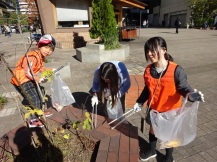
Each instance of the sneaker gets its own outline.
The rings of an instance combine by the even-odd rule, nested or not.
[[[52,115],[53,113],[50,111],[45,111],[44,113],[45,117],[48,117]]]
[[[39,127],[43,127],[44,126],[41,121],[37,118],[35,119],[27,120],[27,122],[29,126],[29,128]]]
[[[165,157],[165,162],[174,162],[176,161],[172,158],[174,157],[168,159],[166,158]]]
[[[157,154],[155,150],[149,150],[148,152],[140,154],[140,160],[145,161],[146,161],[157,156]]]

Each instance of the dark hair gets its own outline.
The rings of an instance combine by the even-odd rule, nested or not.
[[[148,59],[148,55],[149,51],[154,52],[158,54],[159,54],[159,52],[158,47],[162,47],[160,48],[167,50],[167,45],[165,40],[161,37],[153,37],[148,40],[146,42],[144,46],[144,49],[146,61],[150,60]],[[166,60],[173,61],[173,59],[171,55],[166,52],[164,56]]]
[[[51,47],[53,50],[54,52],[55,46],[57,44],[53,43],[55,44],[51,43],[46,44],[42,43],[40,43],[38,44],[38,48],[40,48],[46,46]]]
[[[99,74],[100,80],[100,88],[101,94],[104,94],[104,89],[107,88],[108,88],[108,83],[107,83],[100,77],[106,78],[104,79],[109,79],[110,81],[110,87],[112,102],[112,107],[114,107],[116,99],[117,99],[117,94],[119,91],[119,77],[116,67],[113,63],[107,62],[103,63],[100,67],[99,72],[100,76]],[[102,99],[104,103],[104,95],[102,98]]]

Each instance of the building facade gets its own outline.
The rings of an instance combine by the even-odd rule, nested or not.
[[[44,34],[52,34],[57,41],[57,47],[62,48],[75,48],[85,46],[86,44],[97,40],[92,40],[89,35],[89,31],[91,27],[92,12],[91,1],[89,0],[36,0],[39,12]],[[126,7],[145,8],[145,4],[140,2],[136,0],[113,0],[112,3],[114,6],[114,10],[116,17],[118,26],[121,27],[123,22],[123,14],[122,7]]]
[[[10,11],[15,11],[16,7],[16,4],[11,0],[0,0],[0,15],[3,16],[9,17],[10,15],[9,11],[12,12]]]
[[[32,17],[38,17],[39,13],[38,14],[38,10],[37,8],[34,0],[17,0],[17,10],[23,14],[25,14],[29,17],[31,18]]]
[[[153,13],[149,15],[149,21],[151,22],[152,26],[160,26],[162,25],[162,21],[165,20],[165,26],[168,27],[174,27],[174,24],[177,17],[178,17],[181,22],[181,27],[184,27],[187,23],[189,24],[191,23],[190,16],[190,10],[188,6],[188,0],[164,0],[160,1],[159,5],[154,7],[153,9]]]
[[[29,25],[35,25],[33,26],[38,27],[39,25],[39,13],[36,5],[35,0],[16,0],[17,6],[17,11],[24,15],[26,15],[28,17],[28,21]]]

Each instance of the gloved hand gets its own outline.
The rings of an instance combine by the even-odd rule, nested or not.
[[[134,112],[138,112],[141,111],[142,105],[143,104],[137,103],[134,105]]]
[[[117,98],[121,98],[123,95],[120,90],[117,94]]]
[[[57,70],[56,68],[52,68],[53,74],[57,73],[56,69]]]
[[[98,102],[98,97],[94,95],[91,100],[91,104],[93,108],[94,107],[95,103],[97,107],[99,100]]]
[[[204,100],[204,96],[201,91],[197,91],[197,89],[193,89],[195,90],[189,94],[189,99],[192,101],[199,101],[206,102]]]
[[[49,80],[47,78],[40,78],[39,83],[45,83]]]
[[[52,68],[52,70],[54,73],[57,69],[56,68]]]

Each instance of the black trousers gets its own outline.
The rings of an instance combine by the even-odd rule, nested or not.
[[[178,27],[176,27],[176,33],[178,33]]]

